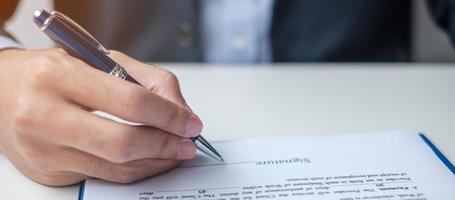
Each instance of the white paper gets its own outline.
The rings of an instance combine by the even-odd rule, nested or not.
[[[420,137],[417,133],[390,132],[380,133],[302,137],[255,139],[213,142],[214,147],[224,156],[225,164],[198,153],[196,158],[165,174],[157,176],[129,185],[108,183],[100,180],[87,180],[82,198],[86,200],[105,199],[113,200],[194,199],[235,200],[260,199],[314,199],[361,200],[365,199],[422,200],[428,199],[441,200],[455,200],[455,176]]]

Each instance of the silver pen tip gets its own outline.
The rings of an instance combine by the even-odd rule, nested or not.
[[[210,143],[201,136],[197,136],[199,137],[192,138],[196,145],[197,149],[198,149],[207,155],[213,158],[222,162],[224,162],[224,160],[222,157],[215,149]]]
[[[213,154],[211,157],[216,159],[217,160],[221,162],[224,162],[224,159],[219,155]]]

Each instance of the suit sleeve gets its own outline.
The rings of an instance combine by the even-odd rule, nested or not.
[[[451,0],[427,0],[427,4],[431,15],[436,22],[441,28],[445,30],[450,38],[452,45],[452,47],[455,47],[455,1]]]
[[[4,26],[6,21],[13,15],[18,3],[18,0],[0,0],[0,49],[9,48],[19,48],[21,47],[19,43],[7,32],[5,30]]]

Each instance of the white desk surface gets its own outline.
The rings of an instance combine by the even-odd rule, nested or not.
[[[164,64],[177,74],[180,79],[183,92],[194,111],[199,114],[205,124],[204,136],[212,140],[270,136],[330,134],[357,132],[367,132],[399,129],[424,131],[429,137],[451,161],[455,161],[455,66],[450,64],[325,64],[281,65],[255,67],[249,66],[208,66],[181,64]],[[0,159],[0,199],[20,199],[73,200],[77,199],[78,186],[52,188],[35,183],[23,176],[1,154]]]

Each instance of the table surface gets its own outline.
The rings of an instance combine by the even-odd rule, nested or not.
[[[193,109],[203,120],[205,124],[203,135],[210,140],[217,140],[275,136],[333,134],[356,132],[369,132],[400,129],[426,132],[429,137],[451,161],[455,161],[455,67],[450,64],[294,64],[263,66],[212,66],[196,64],[166,63],[161,66],[172,66],[171,70],[179,77],[184,95]],[[29,180],[18,172],[3,155],[0,155],[0,174],[1,180],[0,199],[40,199],[53,200],[77,199],[78,186],[62,187],[46,187]]]

